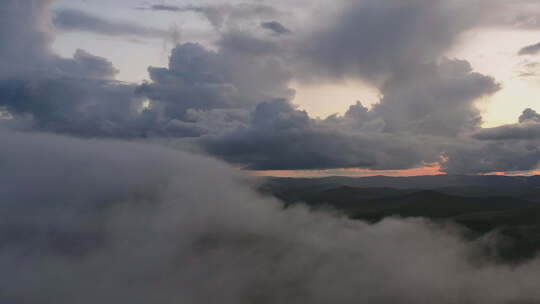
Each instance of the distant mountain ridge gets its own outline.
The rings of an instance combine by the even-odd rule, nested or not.
[[[398,177],[379,176],[365,177],[334,177],[312,178],[267,178],[267,182],[274,182],[281,183],[286,182],[290,185],[298,184],[325,185],[360,187],[383,187],[403,189],[430,189],[447,187],[466,186],[477,186],[500,187],[506,188],[513,187],[540,188],[540,175],[530,176],[510,176],[488,175],[434,175],[432,176]]]
[[[390,216],[429,218],[436,221],[451,221],[468,227],[474,235],[480,236],[492,231],[497,231],[511,242],[509,246],[500,249],[499,255],[505,259],[518,260],[530,257],[540,251],[540,176],[471,176],[444,175],[440,176],[405,177],[388,177],[382,176],[357,178],[341,177],[316,178],[312,179],[300,178],[267,178],[261,185],[259,191],[274,196],[285,202],[287,206],[301,203],[316,209],[332,208],[353,219],[376,222]]]

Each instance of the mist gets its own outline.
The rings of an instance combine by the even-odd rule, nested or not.
[[[493,237],[470,241],[463,237],[463,228],[452,225],[435,224],[424,219],[386,219],[376,224],[354,221],[329,213],[311,211],[301,206],[286,208],[278,200],[258,194],[254,189],[257,181],[217,160],[150,145],[107,140],[85,140],[46,134],[21,133],[5,130],[0,132],[0,262],[0,303],[103,303],[466,303],[535,303],[540,301],[540,291],[537,285],[540,272],[540,260],[534,259],[519,265],[503,265],[490,255]]]

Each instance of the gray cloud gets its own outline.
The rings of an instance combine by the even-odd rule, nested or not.
[[[474,138],[482,140],[528,140],[540,139],[540,123],[534,122],[535,123],[523,123],[512,125],[507,125],[499,127],[484,129],[474,134]]]
[[[497,92],[500,88],[493,78],[474,72],[468,61],[458,60],[451,60],[443,58],[440,63],[419,65],[412,69],[400,70],[382,86],[381,92],[384,96],[379,104],[375,105],[374,111],[383,118],[386,124],[385,131],[390,132],[408,131],[417,134],[428,134],[446,136],[455,136],[475,129],[480,127],[481,119],[480,113],[474,104],[477,99]]]
[[[492,128],[480,129],[473,133],[471,137],[460,139],[447,147],[447,160],[444,164],[445,170],[450,173],[481,173],[515,171],[526,171],[538,168],[540,165],[540,120],[537,113],[531,109],[526,109],[519,118],[519,123]]]
[[[520,55],[534,55],[540,52],[540,43],[536,43],[538,44],[529,45],[522,48],[518,53]]]
[[[2,169],[0,195],[0,257],[2,289],[0,301],[7,303],[143,303],[231,303],[276,302],[291,303],[397,303],[533,303],[540,299],[537,283],[540,261],[534,259],[519,265],[497,264],[488,254],[493,248],[493,237],[468,242],[462,238],[459,228],[448,225],[437,225],[421,219],[388,219],[373,225],[309,211],[302,207],[283,209],[280,203],[270,198],[261,197],[247,186],[254,183],[222,163],[202,157],[142,144],[97,140],[88,141],[42,134],[28,134],[0,131]]]
[[[60,30],[71,31],[81,31],[113,36],[132,36],[155,37],[159,38],[164,37],[170,37],[173,35],[167,31],[143,26],[132,23],[124,23],[107,20],[97,16],[90,15],[82,11],[76,10],[60,10],[55,13],[53,20],[54,25]]]
[[[540,122],[540,114],[539,114],[535,111],[532,109],[528,108],[523,111],[522,115],[520,115],[519,120],[520,124],[521,123],[529,121]]]
[[[170,5],[151,5],[148,9],[156,11],[181,12],[193,12],[202,15],[209,21],[211,25],[217,29],[220,29],[229,23],[233,24],[238,21],[255,17],[271,17],[277,15],[278,11],[272,7],[263,4],[243,3],[238,4],[226,4],[204,5],[186,5],[182,6]]]
[[[403,1],[383,0],[385,1],[369,0],[368,1],[352,2],[344,7],[337,15],[320,22],[319,26],[300,43],[298,61],[304,64],[305,78],[315,78],[325,76],[334,78],[351,77],[359,77],[381,86],[395,71],[409,70],[414,72],[415,66],[435,61],[453,44],[460,34],[476,25],[484,7],[480,1],[409,0]]]
[[[170,11],[174,12],[181,11],[183,10],[178,6],[168,5],[153,5],[149,8],[152,10],[161,11]]]
[[[516,136],[515,131],[512,135],[496,136],[491,135],[490,138],[504,138],[513,137],[517,139],[482,140],[484,141],[470,140],[466,140],[461,142],[457,142],[447,148],[447,160],[443,164],[443,171],[453,174],[474,174],[498,172],[528,171],[538,168],[540,164],[540,142],[536,139],[538,131],[535,130],[533,138],[524,138],[520,135]],[[529,136],[531,132],[527,131]]]
[[[8,67],[0,72],[0,103],[1,123],[21,128],[91,137],[156,138],[178,142],[182,149],[204,150],[233,163],[255,169],[314,169],[338,167],[360,167],[376,169],[406,169],[446,159],[445,169],[450,172],[468,170],[479,172],[500,171],[506,168],[534,168],[536,143],[527,138],[537,133],[529,126],[506,127],[505,132],[480,129],[481,117],[473,102],[496,91],[500,88],[492,77],[476,73],[467,61],[441,58],[443,53],[461,33],[477,23],[470,17],[483,11],[475,5],[465,12],[462,2],[412,0],[398,3],[392,1],[364,2],[343,7],[343,14],[328,27],[316,27],[310,34],[300,31],[296,39],[267,39],[255,32],[227,29],[219,32],[220,37],[212,47],[191,43],[179,44],[172,52],[167,68],[149,67],[151,81],[140,85],[121,83],[113,79],[117,71],[109,61],[79,49],[72,58],[61,58],[50,50],[53,37],[47,3],[5,1],[8,9],[0,35],[7,43],[0,46],[0,65]],[[381,102],[368,109],[361,104],[353,105],[344,116],[332,116],[324,120],[311,118],[290,104],[294,93],[289,87],[291,80],[305,79],[306,71],[313,71],[312,78],[336,80],[345,77],[361,77],[377,85],[383,96]],[[324,49],[313,54],[309,47],[323,42],[337,46],[335,56],[324,56]],[[247,5],[242,14],[236,4],[227,7],[227,18],[235,18],[256,8]],[[490,148],[494,151],[492,157],[500,161],[484,161],[476,168],[468,164],[483,158]],[[510,141],[520,140],[519,147],[513,155]],[[505,138],[519,130],[520,139]],[[443,23],[430,26],[432,19]],[[529,120],[535,113],[525,112]],[[311,61],[309,69],[304,69],[307,61]]]
[[[152,82],[141,86],[138,91],[152,99],[158,107],[162,107],[166,116],[183,120],[187,110],[240,109],[251,111],[255,104],[261,101],[275,96],[288,97],[293,93],[287,86],[290,76],[283,63],[273,52],[274,44],[239,34],[224,35],[219,44],[221,48],[217,51],[212,51],[198,44],[188,43],[177,46],[172,52],[168,68],[149,68]]]
[[[500,88],[492,78],[473,72],[467,61],[443,59],[439,64],[419,65],[412,75],[406,69],[403,75],[397,75],[382,88],[383,99],[371,111],[359,104],[352,106],[344,117],[334,116],[322,121],[311,119],[305,112],[294,109],[289,102],[281,100],[259,104],[253,113],[250,125],[227,134],[214,136],[202,140],[211,154],[219,156],[230,162],[247,165],[251,169],[263,170],[272,169],[319,169],[360,167],[374,169],[408,169],[422,164],[440,161],[443,152],[447,149],[446,145],[456,142],[455,136],[479,129],[481,121],[480,112],[473,106],[477,98],[495,93]]]
[[[233,132],[221,136],[204,138],[203,142],[210,153],[221,157],[230,162],[244,164],[250,169],[262,170],[273,169],[316,169],[361,167],[377,169],[403,169],[410,168],[423,161],[434,162],[438,160],[439,150],[433,137],[400,133],[382,133],[377,129],[381,122],[377,117],[366,119],[355,116],[355,110],[362,105],[353,106],[345,118],[336,117],[323,121],[311,119],[306,112],[295,109],[290,103],[284,100],[276,100],[259,104],[253,114],[249,127],[241,127]]]
[[[261,27],[265,29],[269,30],[273,32],[273,34],[278,35],[290,34],[292,32],[280,23],[276,21],[271,21],[269,22],[265,22],[261,23]]]
[[[52,29],[50,25],[49,7],[50,1],[26,1],[4,0],[2,13],[8,18],[2,19],[3,25],[0,29],[0,35],[5,43],[0,46],[0,66],[6,66],[0,73],[0,107],[10,113],[13,119],[22,121],[25,128],[89,136],[139,136],[145,133],[143,127],[147,124],[146,117],[139,115],[143,99],[135,96],[135,85],[117,82],[114,78],[117,71],[112,64],[104,58],[92,55],[82,50],[77,50],[72,58],[63,58],[56,55],[50,50],[53,38]]]
[[[45,57],[51,54],[50,45],[53,39],[48,11],[51,1],[28,0],[24,1],[3,0],[1,3],[0,18],[2,21],[0,28],[0,38],[3,42],[0,46],[0,77],[17,75],[22,72],[27,73],[40,72],[46,69],[47,63]]]

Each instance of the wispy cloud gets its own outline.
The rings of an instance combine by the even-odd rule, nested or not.
[[[271,21],[269,22],[265,22],[261,23],[261,27],[268,30],[272,31],[275,35],[279,35],[290,34],[291,32],[290,30],[280,23],[276,21]]]
[[[534,55],[539,53],[540,51],[540,43],[536,43],[538,44],[534,44],[526,46],[519,50],[518,54],[521,55]]]
[[[170,31],[143,26],[134,23],[118,22],[109,20],[96,16],[85,13],[87,12],[76,10],[61,10],[54,13],[53,23],[58,29],[66,31],[78,31],[91,32],[103,35],[116,36],[131,36],[154,37],[160,38],[165,37],[170,37],[171,35]]]

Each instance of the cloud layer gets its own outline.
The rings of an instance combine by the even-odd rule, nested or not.
[[[464,241],[457,227],[436,225],[420,219],[388,219],[373,225],[309,211],[302,207],[285,209],[274,199],[259,196],[248,186],[254,183],[225,164],[206,158],[150,145],[101,140],[83,140],[52,135],[0,131],[1,150],[0,193],[0,264],[2,268],[0,301],[8,303],[112,303],[215,303],[291,302],[298,303],[397,303],[528,303],[540,300],[537,284],[540,262],[537,258],[519,266],[499,265],[488,255],[494,240]]]

